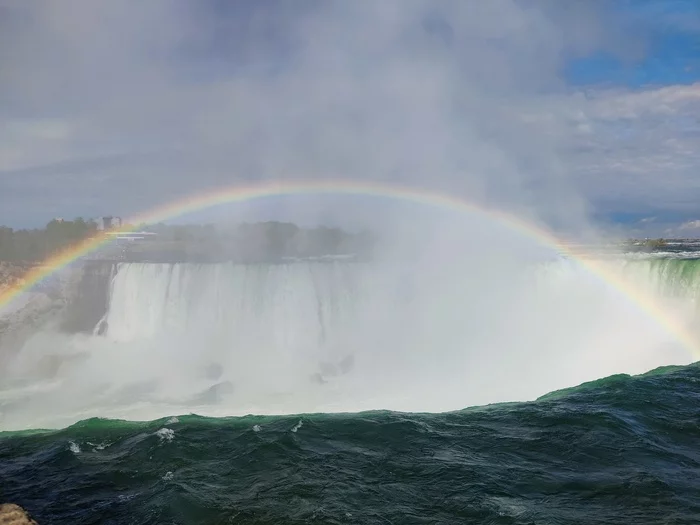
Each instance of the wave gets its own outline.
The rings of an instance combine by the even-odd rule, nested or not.
[[[25,507],[41,523],[71,524],[76,522],[141,523],[404,523],[408,521],[496,523],[695,523],[700,509],[696,486],[700,467],[697,418],[699,366],[694,365],[632,377],[612,377],[548,399],[524,403],[494,405],[438,414],[423,414],[374,411],[355,414],[304,414],[215,419],[189,415],[140,422],[88,419],[60,431],[30,435],[4,435],[0,441],[0,474],[4,497]]]

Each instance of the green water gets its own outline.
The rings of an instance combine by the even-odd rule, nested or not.
[[[24,505],[40,523],[216,524],[389,523],[578,524],[697,523],[700,507],[700,367],[669,367],[636,377],[618,375],[547,395],[535,402],[494,405],[441,414],[409,414],[385,412],[212,419],[189,415],[143,422],[91,419],[58,431],[5,433],[0,436],[0,491],[3,500]]]

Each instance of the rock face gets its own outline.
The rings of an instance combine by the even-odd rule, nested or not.
[[[91,261],[84,264],[80,272],[75,272],[72,283],[62,294],[66,304],[65,317],[61,325],[62,330],[68,333],[92,333],[100,321],[107,312],[111,280],[117,266],[111,262]]]
[[[22,285],[23,281],[23,277],[34,265],[30,263],[17,263],[0,261],[0,293],[5,288]]]
[[[53,303],[49,297],[43,294],[31,294],[16,308],[8,310],[0,310],[0,367],[4,367],[7,359],[15,355],[27,339],[36,329],[40,325],[52,315]]]
[[[27,512],[20,506],[13,504],[0,504],[0,525],[38,525],[36,521],[30,518]]]
[[[0,371],[7,364],[7,360],[13,357],[31,335],[37,331],[38,327],[44,326],[51,321],[55,324],[66,316],[66,309],[68,304],[73,302],[73,298],[77,292],[79,283],[82,276],[82,270],[72,270],[41,283],[17,296],[5,304],[0,305]],[[0,294],[9,287],[23,285],[22,277],[29,268],[0,261]]]

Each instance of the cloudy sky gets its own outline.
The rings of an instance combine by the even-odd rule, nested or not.
[[[535,215],[555,226],[587,221],[637,234],[700,235],[700,3],[695,0],[381,0],[329,1],[315,0],[113,0],[0,0],[0,223],[18,227],[41,225],[54,216],[129,215],[193,193],[265,179],[342,178],[399,182],[449,192],[484,205]],[[283,210],[300,210],[318,217],[368,215],[366,203],[306,198],[294,203],[274,198],[247,210],[272,219]]]

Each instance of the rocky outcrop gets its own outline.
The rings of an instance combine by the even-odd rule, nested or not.
[[[75,279],[70,291],[63,294],[66,299],[66,309],[64,319],[61,325],[62,331],[69,333],[93,333],[107,311],[109,300],[111,278],[116,270],[114,263],[103,261],[89,261],[84,264],[79,278]]]
[[[27,339],[41,327],[51,323],[55,324],[66,317],[66,311],[76,293],[83,271],[70,270],[47,280],[16,296],[4,305],[0,305],[0,368],[4,367],[7,363],[19,350]],[[7,286],[22,286],[22,277],[32,265],[23,266],[5,262],[0,262],[0,292]]]
[[[23,276],[35,265],[30,263],[0,262],[0,294],[4,289],[16,286],[21,286],[23,283]]]
[[[44,324],[60,311],[60,305],[56,305],[46,294],[33,294],[23,298],[18,308],[15,304],[11,310],[0,311],[0,368],[4,368],[9,360],[17,353],[24,343],[38,327]]]
[[[0,525],[38,525],[36,521],[32,519],[24,509],[18,505],[14,504],[0,504]]]

